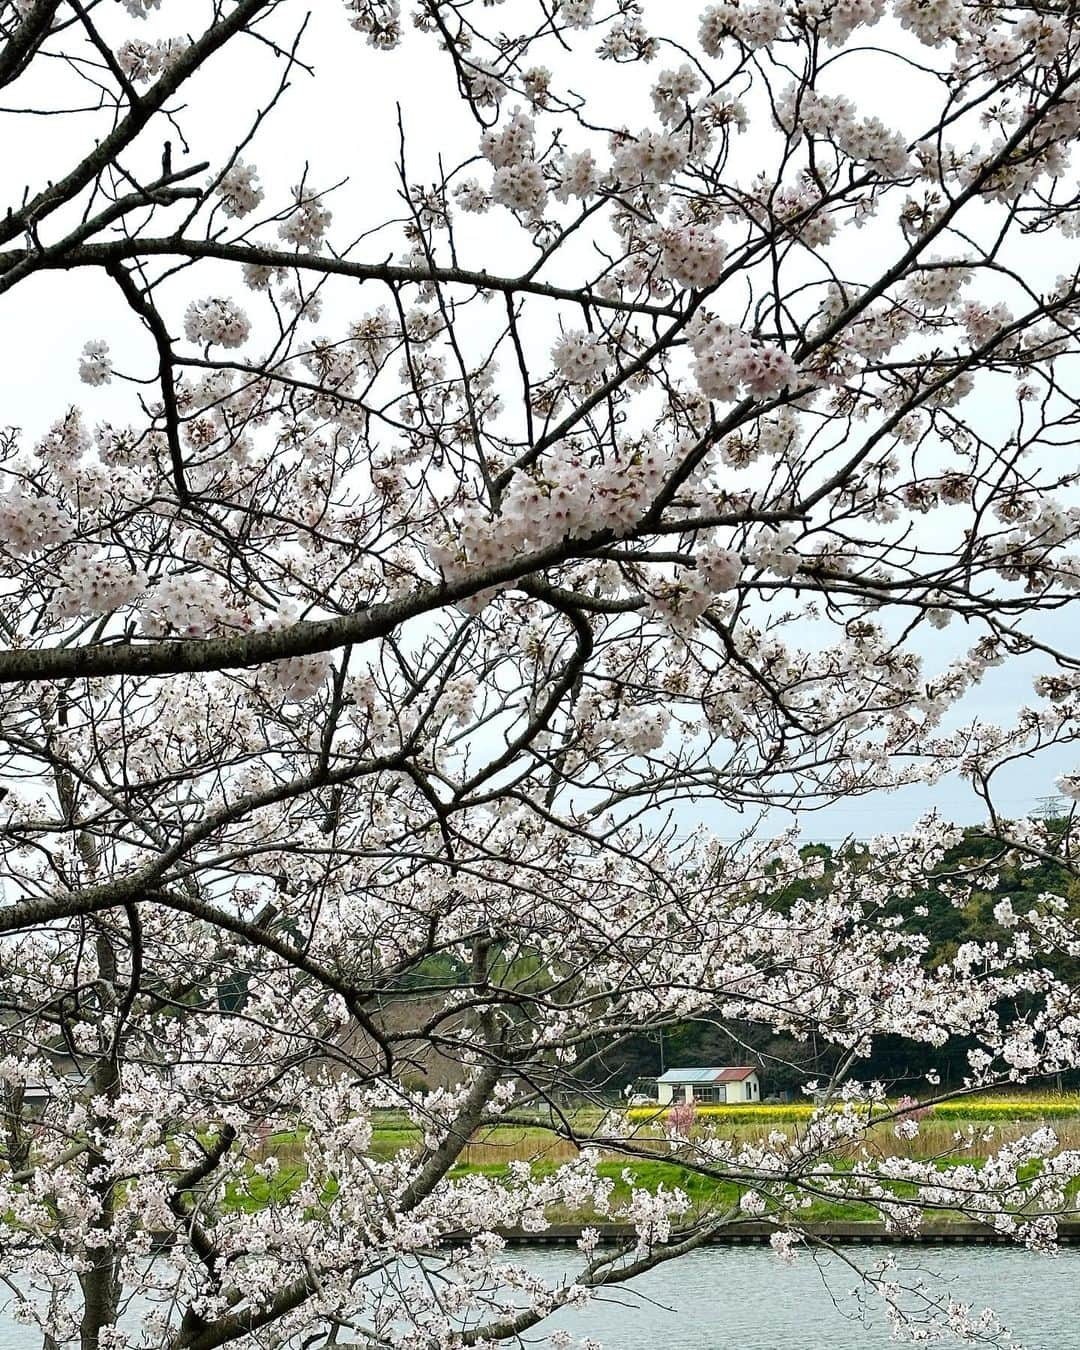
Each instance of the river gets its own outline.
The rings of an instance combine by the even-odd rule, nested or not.
[[[765,1248],[719,1247],[696,1252],[637,1279],[630,1288],[610,1294],[584,1310],[560,1314],[550,1322],[578,1337],[592,1337],[608,1350],[880,1350],[895,1345],[882,1312],[871,1306],[863,1317],[848,1293],[859,1281],[836,1255],[816,1260],[803,1251],[791,1265],[782,1262]],[[861,1247],[845,1251],[855,1264],[865,1266],[887,1256],[897,1261],[899,1281],[910,1285],[922,1277],[937,1277],[936,1290],[971,1304],[976,1309],[992,1306],[1025,1350],[1080,1350],[1080,1247],[1065,1248],[1054,1257],[1001,1247]],[[506,1256],[553,1280],[572,1267],[574,1252],[561,1248],[515,1249]],[[35,1333],[13,1323],[7,1311],[0,1311],[0,1350],[41,1350]],[[943,1350],[953,1350],[962,1342],[951,1339],[935,1342]]]
[[[594,1306],[558,1320],[571,1333],[595,1337],[608,1350],[831,1350],[875,1350],[896,1345],[880,1308],[868,1308],[865,1318],[848,1294],[859,1280],[839,1257],[815,1260],[804,1251],[789,1265],[764,1248],[707,1248],[645,1275],[633,1283],[637,1297]],[[866,1267],[887,1256],[896,1260],[902,1284],[934,1275],[936,1289],[980,1309],[991,1306],[1025,1350],[1080,1350],[1080,1247],[1063,1248],[1057,1256],[1044,1256],[1009,1247],[862,1247],[845,1250],[855,1265]],[[566,1259],[551,1248],[528,1253],[527,1264],[539,1273],[555,1273]],[[952,1338],[935,1343],[950,1350],[962,1343]]]

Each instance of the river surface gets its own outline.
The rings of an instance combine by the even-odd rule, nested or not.
[[[862,1311],[850,1295],[859,1278],[840,1256],[816,1259],[803,1251],[792,1264],[784,1264],[766,1248],[713,1248],[694,1253],[639,1278],[627,1289],[612,1293],[583,1310],[560,1313],[548,1326],[595,1339],[607,1350],[882,1350],[896,1344],[875,1299]],[[970,1303],[975,1310],[992,1307],[1024,1350],[1080,1350],[1080,1247],[1065,1248],[1057,1256],[1042,1256],[1009,1247],[869,1247],[847,1248],[842,1255],[863,1268],[889,1257],[897,1263],[892,1278],[909,1287],[923,1280],[935,1294]],[[506,1257],[553,1281],[574,1268],[574,1251],[548,1247],[508,1251]],[[36,1333],[14,1323],[0,1298],[0,1350],[41,1350]],[[953,1350],[963,1342],[951,1337],[934,1343],[943,1350]],[[535,1332],[524,1343],[537,1344]]]
[[[803,1251],[791,1265],[782,1262],[766,1248],[712,1248],[683,1257],[634,1281],[637,1298],[615,1295],[619,1302],[596,1303],[582,1312],[560,1317],[558,1322],[576,1335],[595,1337],[608,1350],[826,1350],[880,1350],[897,1345],[876,1298],[862,1312],[849,1293],[860,1282],[854,1271],[836,1256],[816,1260]],[[882,1259],[892,1257],[899,1267],[891,1277],[910,1287],[923,1279],[931,1292],[971,1304],[974,1311],[992,1307],[1024,1350],[1080,1350],[1080,1247],[1063,1248],[1057,1256],[1038,1255],[1011,1247],[860,1247],[842,1252],[853,1264],[867,1269]],[[544,1275],[562,1269],[566,1255],[547,1249],[528,1253],[526,1264]],[[952,1337],[934,1343],[943,1350],[953,1350],[964,1342]]]

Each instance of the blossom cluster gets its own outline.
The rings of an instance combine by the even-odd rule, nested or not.
[[[827,95],[792,85],[778,100],[776,114],[780,126],[794,140],[810,135],[829,139],[843,154],[889,178],[903,178],[911,172],[911,157],[904,137],[874,116],[860,118],[854,104],[844,95]]]
[[[694,320],[687,334],[694,357],[694,375],[703,394],[709,398],[730,402],[745,393],[758,397],[767,397],[794,386],[797,378],[797,368],[789,355],[780,348],[756,342],[747,333],[703,313]]]
[[[592,334],[571,331],[561,334],[552,351],[552,359],[559,376],[571,384],[588,384],[601,375],[607,363],[607,356],[602,342]]]
[[[725,244],[707,227],[691,225],[667,230],[660,235],[660,271],[663,276],[687,288],[706,289],[715,285],[721,278],[727,251]]]
[[[618,536],[627,533],[635,525],[669,470],[669,461],[657,445],[650,443],[627,447],[622,456],[600,464],[588,464],[569,442],[547,457],[535,472],[515,474],[503,497],[499,513],[493,516],[477,510],[463,512],[460,524],[460,549],[440,547],[439,560],[454,569],[467,559],[469,565],[483,567],[513,551],[544,547],[570,539],[585,538],[606,529]]]
[[[242,309],[226,297],[209,297],[202,300],[192,301],[184,315],[184,332],[190,342],[234,348],[241,346],[248,338],[251,328],[250,321]]]
[[[79,366],[79,377],[87,385],[96,386],[109,383],[112,378],[112,364],[107,343],[101,340],[91,340],[84,345]]]
[[[178,634],[191,637],[209,636],[247,623],[245,611],[237,606],[218,579],[193,570],[172,573],[156,579],[140,604],[142,627],[145,632],[152,635]],[[80,584],[84,588],[92,583],[84,576]]]
[[[223,211],[228,217],[240,218],[249,214],[259,206],[265,195],[264,190],[256,181],[258,175],[255,167],[237,159],[217,183],[217,190],[221,198]]]
[[[120,46],[116,55],[118,66],[131,81],[137,84],[145,84],[157,78],[188,50],[191,41],[183,37],[149,41],[142,39],[129,39]]]
[[[518,110],[500,131],[486,133],[481,142],[481,151],[495,169],[490,196],[497,203],[532,216],[541,215],[547,199],[547,185],[542,168],[535,160],[535,128],[533,119]]]
[[[85,550],[80,550],[56,568],[57,589],[53,599],[52,610],[61,618],[78,618],[85,615],[103,615],[132,606],[144,592],[148,584],[147,573],[132,568],[125,561],[107,556],[92,556]]]
[[[63,503],[45,496],[28,495],[14,487],[0,493],[0,538],[5,549],[16,556],[32,554],[67,540],[71,537],[73,522]]]
[[[389,50],[398,44],[401,36],[400,7],[399,0],[345,0],[347,10],[351,15],[352,26],[366,37],[368,44],[376,49]]]
[[[303,185],[298,185],[291,190],[295,204],[279,227],[278,234],[283,241],[295,248],[310,251],[319,251],[332,220],[332,213],[318,197],[306,191]]]
[[[720,4],[708,5],[702,17],[699,36],[703,49],[711,56],[719,55],[726,39],[731,38],[750,51],[770,45],[779,37],[784,27],[786,17],[781,0],[758,0],[754,3],[742,4],[735,0],[725,0]]]

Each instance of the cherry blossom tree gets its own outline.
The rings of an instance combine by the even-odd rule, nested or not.
[[[807,1245],[800,1215],[815,1197],[864,1200],[901,1233],[955,1210],[1033,1247],[1050,1247],[1080,1161],[1043,1128],[974,1165],[913,1157],[920,1113],[851,1075],[876,1035],[969,1040],[970,1090],[1080,1065],[1080,1006],[1053,961],[1080,953],[1078,915],[1060,895],[998,916],[1010,937],[928,964],[913,896],[957,834],[936,818],[839,862],[807,898],[778,904],[779,891],[822,870],[762,816],[955,775],[981,794],[1002,861],[1075,863],[1073,829],[1002,817],[994,786],[1010,764],[1075,740],[1080,671],[1064,616],[1076,590],[1076,360],[1080,23],[1068,0],[725,0],[699,11],[628,0],[330,0],[311,13],[286,0],[0,0],[6,210],[0,217],[0,294],[52,347],[38,426],[6,429],[0,453],[0,724],[3,746],[0,1076],[3,1086],[2,1261],[15,1312],[53,1347],[357,1344],[446,1350],[537,1337],[567,1347],[560,1311],[762,1216],[784,1258]],[[736,1144],[698,1118],[691,1137],[657,1136],[614,1111],[588,1125],[565,1104],[596,1046],[702,1013],[828,1044],[836,1066],[807,1127]],[[577,1146],[570,1163],[493,1178],[454,1169],[478,1129],[521,1121]],[[626,1241],[604,1246],[589,1222],[565,1282],[543,1282],[504,1252],[504,1230],[539,1230],[560,1208],[622,1225]],[[995,1322],[881,1269],[864,1275],[900,1328],[993,1337]],[[654,1158],[661,1143],[686,1166],[741,1188],[733,1209],[603,1176],[598,1157]],[[1015,669],[1007,718],[979,716],[979,686],[1003,662]],[[413,1121],[416,1144],[387,1158],[372,1133],[384,1107]],[[744,815],[738,843],[722,842],[718,810]],[[434,1056],[458,1070],[443,1086],[423,1082]],[[953,877],[958,902],[984,875]],[[289,1169],[266,1144],[287,1137]]]

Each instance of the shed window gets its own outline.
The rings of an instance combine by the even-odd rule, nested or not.
[[[727,1102],[726,1085],[694,1085],[693,1090],[693,1101],[705,1104]]]

